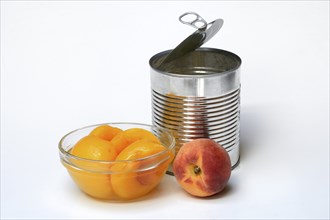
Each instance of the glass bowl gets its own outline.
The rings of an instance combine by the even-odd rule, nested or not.
[[[174,156],[175,146],[175,140],[170,131],[160,128],[144,124],[134,123],[106,123],[88,126],[72,131],[64,136],[59,143],[59,152],[61,161],[75,183],[83,192],[94,198],[108,200],[130,200],[140,198],[153,190],[160,182],[167,170]],[[139,159],[121,160],[94,160],[78,157],[70,153],[71,150],[80,139],[90,134],[91,131],[97,127],[104,125],[108,125],[125,130],[133,128],[140,128],[149,131],[155,135],[166,149],[157,153]]]

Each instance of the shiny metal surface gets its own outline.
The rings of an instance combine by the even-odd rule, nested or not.
[[[198,48],[212,38],[221,28],[224,22],[222,19],[217,19],[207,24],[207,23],[201,16],[194,12],[187,12],[179,17],[180,22],[191,26],[197,29],[196,31],[189,36],[177,46],[167,54],[161,62],[159,62],[157,68],[164,71],[171,62]],[[192,14],[194,18],[191,20],[185,21],[183,18],[186,16],[191,16]],[[203,26],[199,26],[200,23]]]
[[[178,151],[181,145],[186,142],[199,138],[210,138],[221,144],[229,153],[233,167],[239,162],[239,134],[240,122],[239,118],[240,108],[240,69],[241,61],[238,56],[230,52],[222,50],[209,48],[200,48],[174,61],[164,70],[157,69],[158,63],[162,61],[170,51],[164,51],[150,58],[151,74],[152,112],[152,120],[154,125],[172,130],[176,141],[176,151]]]
[[[186,12],[179,17],[179,21],[184,24],[191,26],[197,29],[205,29],[207,27],[207,23],[200,15],[195,12]]]

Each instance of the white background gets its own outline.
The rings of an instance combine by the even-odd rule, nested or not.
[[[153,218],[194,218],[201,219],[212,218],[287,219],[291,218],[308,219],[329,219],[329,1],[218,1],[146,2],[72,1],[1,1],[1,218],[63,219],[74,218]],[[148,58],[161,51],[172,48],[194,31],[191,27],[181,24],[177,17],[187,11],[196,11],[208,21],[223,17],[225,23],[219,33],[204,46],[220,48],[234,52],[242,58],[241,79],[242,86],[241,105],[241,163],[233,172],[226,190],[218,195],[207,199],[192,198],[182,190],[173,177],[166,176],[159,187],[152,193],[142,200],[129,203],[114,203],[95,200],[83,194],[77,189],[60,163],[57,148],[58,142],[63,135],[72,130],[83,126],[106,122],[132,122],[151,123],[151,109]]]

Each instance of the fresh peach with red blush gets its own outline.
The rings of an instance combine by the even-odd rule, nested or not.
[[[197,139],[182,145],[175,158],[173,164],[173,172],[177,180],[184,190],[194,196],[201,197],[211,196],[220,192],[224,189],[228,182],[231,175],[231,161],[228,152],[219,144],[213,140],[204,138],[205,139]]]

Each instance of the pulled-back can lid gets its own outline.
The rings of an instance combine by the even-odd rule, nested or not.
[[[177,47],[170,52],[163,61],[159,64],[158,69],[165,70],[170,63],[175,60],[198,48],[212,38],[221,28],[223,24],[223,19],[217,19],[209,23],[206,22],[201,16],[194,12],[187,12],[179,17],[180,22],[197,28],[197,30],[180,43]],[[185,20],[183,19],[188,16],[193,16],[193,19],[189,20]]]

